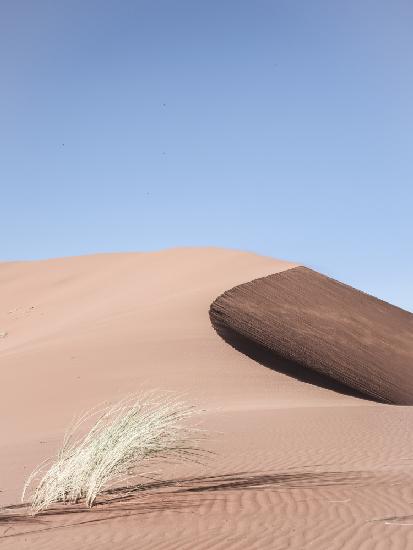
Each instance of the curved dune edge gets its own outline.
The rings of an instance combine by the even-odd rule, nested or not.
[[[328,387],[328,379],[332,382],[331,389],[340,389],[340,384],[370,398],[387,403],[406,405],[413,405],[413,314],[303,266],[299,266],[236,286],[217,297],[210,307],[210,320],[217,333],[235,348],[271,367],[272,356],[276,364],[280,357],[290,362],[290,371],[299,365],[308,371],[310,382]]]

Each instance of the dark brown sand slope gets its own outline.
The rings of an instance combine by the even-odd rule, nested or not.
[[[325,378],[336,381],[374,399],[395,404],[413,404],[413,314],[357,290],[305,267],[300,266],[237,286],[225,292],[214,301],[210,308],[210,317],[215,330],[230,344],[251,356],[261,358],[265,355],[265,363],[270,366],[268,354],[286,359],[290,366],[286,368],[294,371],[294,365],[301,365],[309,373],[315,372],[314,384]]]

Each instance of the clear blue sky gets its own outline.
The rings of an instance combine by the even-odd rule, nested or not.
[[[0,230],[0,258],[4,260],[40,258],[108,251],[154,250],[172,246],[211,245],[244,249],[277,257],[296,260],[409,309],[413,309],[412,209],[413,197],[413,5],[411,0],[231,0],[95,0],[3,0],[0,4]]]

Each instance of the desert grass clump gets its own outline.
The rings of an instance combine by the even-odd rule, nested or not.
[[[200,454],[199,441],[201,437],[200,430],[188,427],[186,421],[197,411],[170,394],[146,394],[127,398],[106,408],[89,411],[77,419],[66,433],[60,450],[56,458],[45,462],[35,469],[26,481],[23,491],[22,502],[31,491],[31,510],[34,515],[56,503],[77,503],[82,500],[89,508],[93,506],[98,495],[108,488],[136,480],[137,476],[144,475],[146,462],[156,459],[197,460]],[[83,435],[79,435],[87,422],[92,422],[91,428]]]

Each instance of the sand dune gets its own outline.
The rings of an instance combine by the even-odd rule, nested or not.
[[[396,404],[413,404],[413,314],[350,287],[307,268],[301,266],[243,284],[225,292],[212,303],[210,310],[211,321],[218,332],[235,347],[242,346],[250,355],[263,354],[265,350],[273,352],[275,361],[279,361],[279,357],[292,361],[375,399]],[[267,359],[271,362],[271,353]]]
[[[152,484],[124,501],[108,494],[91,513],[78,507],[57,508],[30,522],[18,506],[0,514],[0,548],[72,549],[234,549],[398,550],[413,547],[413,510],[411,493],[413,464],[412,408],[387,405],[357,397],[320,379],[297,375],[296,365],[279,359],[268,368],[230,346],[215,333],[208,316],[209,305],[226,290],[255,279],[294,268],[296,264],[234,251],[215,249],[178,249],[148,254],[113,254],[32,262],[0,263],[0,331],[8,334],[0,340],[0,370],[2,394],[0,416],[0,498],[3,505],[16,504],[26,472],[56,450],[63,433],[74,414],[105,400],[112,400],[143,387],[177,390],[186,394],[187,400],[204,409],[203,426],[211,433],[205,446],[216,453],[203,465],[165,465],[161,484]]]

